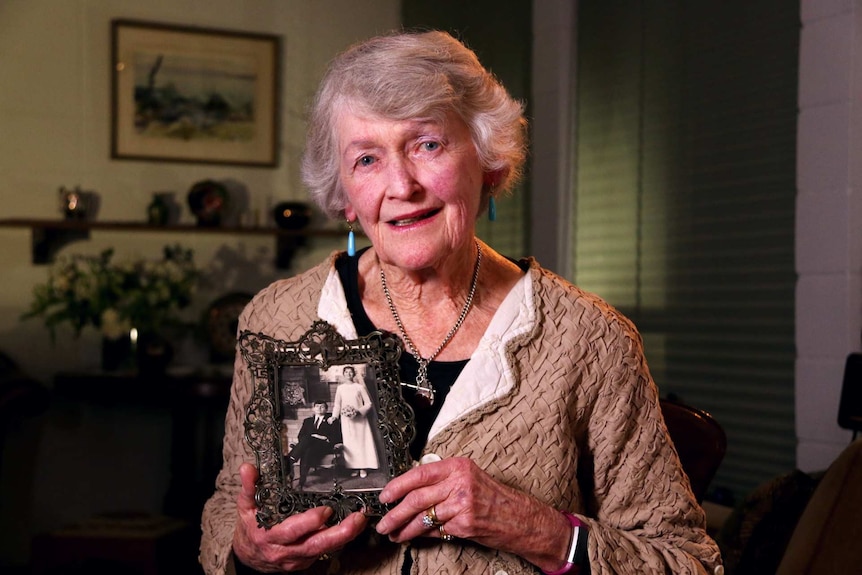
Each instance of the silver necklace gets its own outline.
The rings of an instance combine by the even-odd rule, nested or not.
[[[382,265],[380,269],[380,277],[383,291],[391,313],[410,354],[414,357],[418,364],[418,371],[415,384],[404,383],[400,385],[415,389],[418,395],[427,399],[430,404],[434,403],[435,392],[428,378],[427,366],[447,345],[462,325],[471,308],[477,285],[482,257],[481,245],[476,240],[477,256],[469,292],[464,306],[456,323],[449,331],[442,342],[429,357],[423,358],[407,333],[393,302],[386,280]]]

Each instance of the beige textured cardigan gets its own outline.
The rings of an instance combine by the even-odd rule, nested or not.
[[[631,323],[599,298],[579,289],[530,260],[530,270],[508,296],[461,375],[454,384],[429,437],[425,452],[445,457],[468,456],[495,479],[529,493],[553,507],[572,511],[590,526],[588,552],[592,574],[711,573],[721,563],[717,545],[705,534],[705,515],[694,498],[663,423],[654,384],[645,363],[640,337]],[[298,339],[317,318],[330,322],[348,339],[356,336],[334,265],[335,254],[328,261],[300,275],[276,282],[258,294],[243,312],[239,327],[290,341]],[[240,462],[255,460],[243,437],[244,409],[252,388],[243,360],[237,359],[223,449],[224,466],[217,479],[216,492],[206,504],[202,520],[201,562],[208,575],[234,572],[231,550]],[[519,557],[462,541],[447,544],[431,538],[412,543],[413,574],[539,574],[539,570]],[[333,563],[317,563],[310,572],[400,575],[405,548],[371,535],[370,539],[349,547]]]

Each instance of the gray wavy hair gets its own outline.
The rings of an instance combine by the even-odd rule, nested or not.
[[[493,184],[482,188],[481,210],[487,207],[489,195],[508,191],[521,177],[526,157],[526,123],[522,104],[512,98],[498,80],[482,66],[474,52],[444,31],[401,32],[375,37],[350,47],[330,63],[310,108],[305,150],[302,159],[302,178],[313,200],[329,217],[343,219],[346,198],[339,180],[339,156],[335,123],[342,104],[359,105],[362,110],[392,120],[431,118],[442,122],[447,113],[454,112],[467,124],[484,171],[499,174]]]

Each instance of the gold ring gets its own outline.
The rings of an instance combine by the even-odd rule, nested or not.
[[[437,526],[441,525],[436,513],[435,507],[433,504],[425,513],[422,518],[422,522],[424,527],[429,529]]]
[[[439,533],[442,540],[448,542],[452,541],[454,538],[452,535],[447,533],[444,529],[444,528],[443,524],[439,524],[438,527]]]

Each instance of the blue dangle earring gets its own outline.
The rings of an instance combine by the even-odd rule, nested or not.
[[[488,211],[488,220],[492,222],[496,221],[497,215],[496,204],[495,199],[493,195],[489,196]]]
[[[356,251],[355,240],[355,236],[351,220],[347,220],[348,228],[349,228],[347,246],[347,254],[351,257],[355,255]]]

